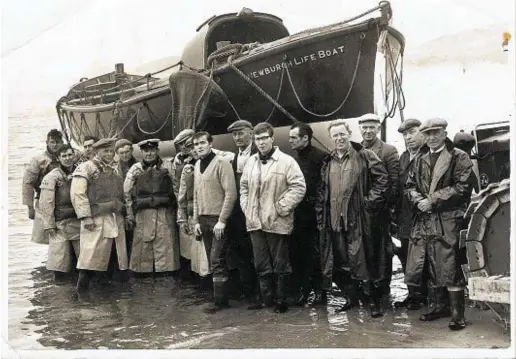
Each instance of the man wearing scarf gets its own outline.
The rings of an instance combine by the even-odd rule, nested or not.
[[[134,227],[133,244],[129,267],[135,273],[156,273],[169,274],[179,269],[179,244],[177,240],[177,235],[175,222],[176,210],[176,198],[173,192],[172,183],[172,173],[163,165],[163,161],[159,156],[159,139],[149,139],[138,143],[143,157],[142,161],[135,164],[129,169],[124,184],[124,190],[126,206],[126,220],[129,227]]]
[[[23,205],[27,206],[29,219],[33,220],[32,236],[31,241],[36,243],[45,244],[49,243],[48,238],[43,231],[43,227],[39,205],[40,189],[40,185],[43,177],[55,168],[59,167],[59,162],[56,156],[56,151],[59,146],[63,144],[62,133],[56,129],[53,129],[47,133],[46,148],[44,152],[36,154],[26,166],[23,177],[22,188],[22,199]]]
[[[288,237],[293,230],[294,222],[294,211],[305,195],[306,187],[304,176],[297,162],[290,156],[280,151],[277,146],[273,146],[274,140],[274,128],[268,123],[263,122],[256,125],[254,129],[254,140],[259,152],[251,156],[245,165],[240,184],[240,204],[246,218],[246,226],[251,238],[255,267],[259,281],[262,303],[250,306],[249,309],[260,309],[273,304],[273,283],[276,278],[276,294],[277,300],[275,311],[281,313],[288,311],[287,298],[287,284],[292,271],[289,256]]]
[[[117,166],[114,160],[114,139],[101,139],[93,145],[96,154],[94,158],[79,165],[73,174],[70,193],[72,204],[78,217],[81,221],[80,238],[80,253],[77,266],[79,270],[79,277],[77,285],[77,292],[83,292],[88,290],[92,271],[106,272],[110,263],[115,264],[120,271],[126,271],[128,264],[124,218],[122,214],[124,207],[123,179],[117,171]],[[126,275],[122,275],[123,280]]]
[[[72,174],[76,167],[74,149],[68,144],[63,144],[58,149],[56,153],[60,162],[60,166],[52,170],[43,179],[41,184],[40,203],[40,207],[42,215],[43,227],[47,234],[49,239],[48,259],[46,264],[47,269],[53,271],[55,282],[61,282],[66,279],[66,274],[72,270],[72,256],[79,257],[80,249],[79,243],[80,223],[71,202],[70,193]]]

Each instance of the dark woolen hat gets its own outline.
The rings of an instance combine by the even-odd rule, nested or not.
[[[248,129],[252,130],[253,128],[252,124],[249,121],[245,120],[238,120],[233,123],[227,128],[227,131],[230,132],[236,131],[244,129]]]
[[[421,126],[421,122],[419,120],[415,119],[408,119],[401,123],[401,124],[398,129],[398,132],[402,133],[407,130],[414,127],[418,127]]]
[[[470,134],[462,131],[457,133],[454,137],[453,141],[454,145],[460,148],[472,148],[475,144],[475,137]]]
[[[115,141],[114,139],[108,138],[103,138],[93,144],[92,147],[92,148],[96,150],[105,148],[109,148],[114,147]]]
[[[426,121],[421,125],[420,130],[422,132],[439,129],[446,129],[446,128],[448,124],[446,120],[439,118],[433,118]]]

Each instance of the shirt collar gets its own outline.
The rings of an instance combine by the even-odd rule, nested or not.
[[[430,153],[440,153],[445,148],[445,144],[444,143],[441,147],[436,150],[434,150],[430,149]]]
[[[252,144],[252,140],[247,147],[243,150],[242,151],[239,147],[239,155],[249,155],[251,152]]]

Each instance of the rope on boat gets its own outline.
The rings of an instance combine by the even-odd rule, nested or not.
[[[404,92],[402,88],[401,76],[397,73],[396,67],[397,63],[395,64],[392,57],[393,57],[392,51],[387,40],[387,44],[386,48],[389,67],[391,71],[391,79],[392,83],[393,99],[392,106],[388,113],[386,117],[393,118],[396,112],[396,107],[399,107],[401,122],[405,121],[403,111],[406,105],[406,102]],[[403,69],[403,55],[401,58],[400,71],[401,73]]]
[[[338,112],[343,106],[346,103],[353,88],[354,83],[356,79],[357,71],[360,63],[363,39],[365,38],[365,34],[363,32],[360,36],[361,41],[359,46],[359,50],[357,58],[355,67],[351,81],[350,86],[343,100],[337,108],[333,111],[329,113],[325,114],[319,114],[312,111],[306,108],[303,104],[296,90],[294,85],[289,71],[287,66],[287,70],[286,68],[288,78],[294,94],[298,103],[303,110],[309,114],[318,117],[322,117],[322,118],[331,116]]]
[[[123,133],[123,132],[127,127],[133,120],[133,119],[137,117],[137,115],[142,107],[143,107],[143,103],[140,107],[131,117],[121,129],[111,137],[113,139],[118,138],[119,135]],[[111,118],[110,123],[112,119],[113,120],[114,117]]]
[[[381,1],[378,6],[363,12],[353,17],[347,19],[343,21],[335,23],[328,25],[317,27],[307,29],[294,34],[293,36],[298,35],[304,33],[322,30],[331,27],[339,26],[344,25],[365,16],[378,10],[382,10],[382,18],[384,15],[384,11],[388,21],[392,15],[392,13],[390,10],[390,5],[388,1]]]
[[[158,130],[154,131],[146,131],[142,129],[140,121],[139,114],[142,108],[145,107],[151,118],[159,120],[157,116],[153,113],[151,109],[148,105],[147,102],[144,102],[137,111],[136,114],[136,120],[138,128],[141,132],[147,135],[153,135],[159,132],[164,128],[167,123],[169,118],[172,113],[173,109],[173,104],[171,104],[171,107],[169,112],[163,123],[159,128]]]
[[[244,73],[233,64],[232,59],[232,55],[228,59],[228,63],[231,68],[241,77],[248,83],[253,87],[263,96],[284,114],[296,124],[302,122],[297,119],[287,110],[278,102],[274,99],[265,91],[257,84]],[[313,139],[321,145],[326,151],[331,152],[325,145],[314,136],[313,135]]]

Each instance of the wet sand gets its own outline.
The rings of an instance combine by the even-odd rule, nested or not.
[[[38,150],[44,149],[45,134],[51,128],[58,126],[55,117],[38,117],[12,116],[9,120],[9,254],[9,305],[8,342],[12,349],[97,349],[247,348],[507,348],[511,339],[493,319],[491,312],[468,308],[466,315],[470,326],[460,332],[452,332],[447,328],[448,318],[429,323],[419,321],[419,311],[408,312],[404,309],[392,309],[392,301],[401,299],[407,294],[396,258],[391,301],[385,304],[385,317],[376,319],[370,318],[367,310],[360,308],[342,314],[334,311],[343,302],[337,292],[331,296],[327,307],[293,308],[284,315],[275,314],[270,310],[248,311],[243,302],[231,301],[232,308],[213,315],[204,314],[201,309],[208,302],[193,285],[181,285],[170,278],[137,281],[129,285],[114,285],[93,290],[88,301],[74,296],[74,283],[55,285],[49,272],[44,268],[47,246],[30,243],[30,225],[25,208],[21,204],[20,194],[23,163]]]

